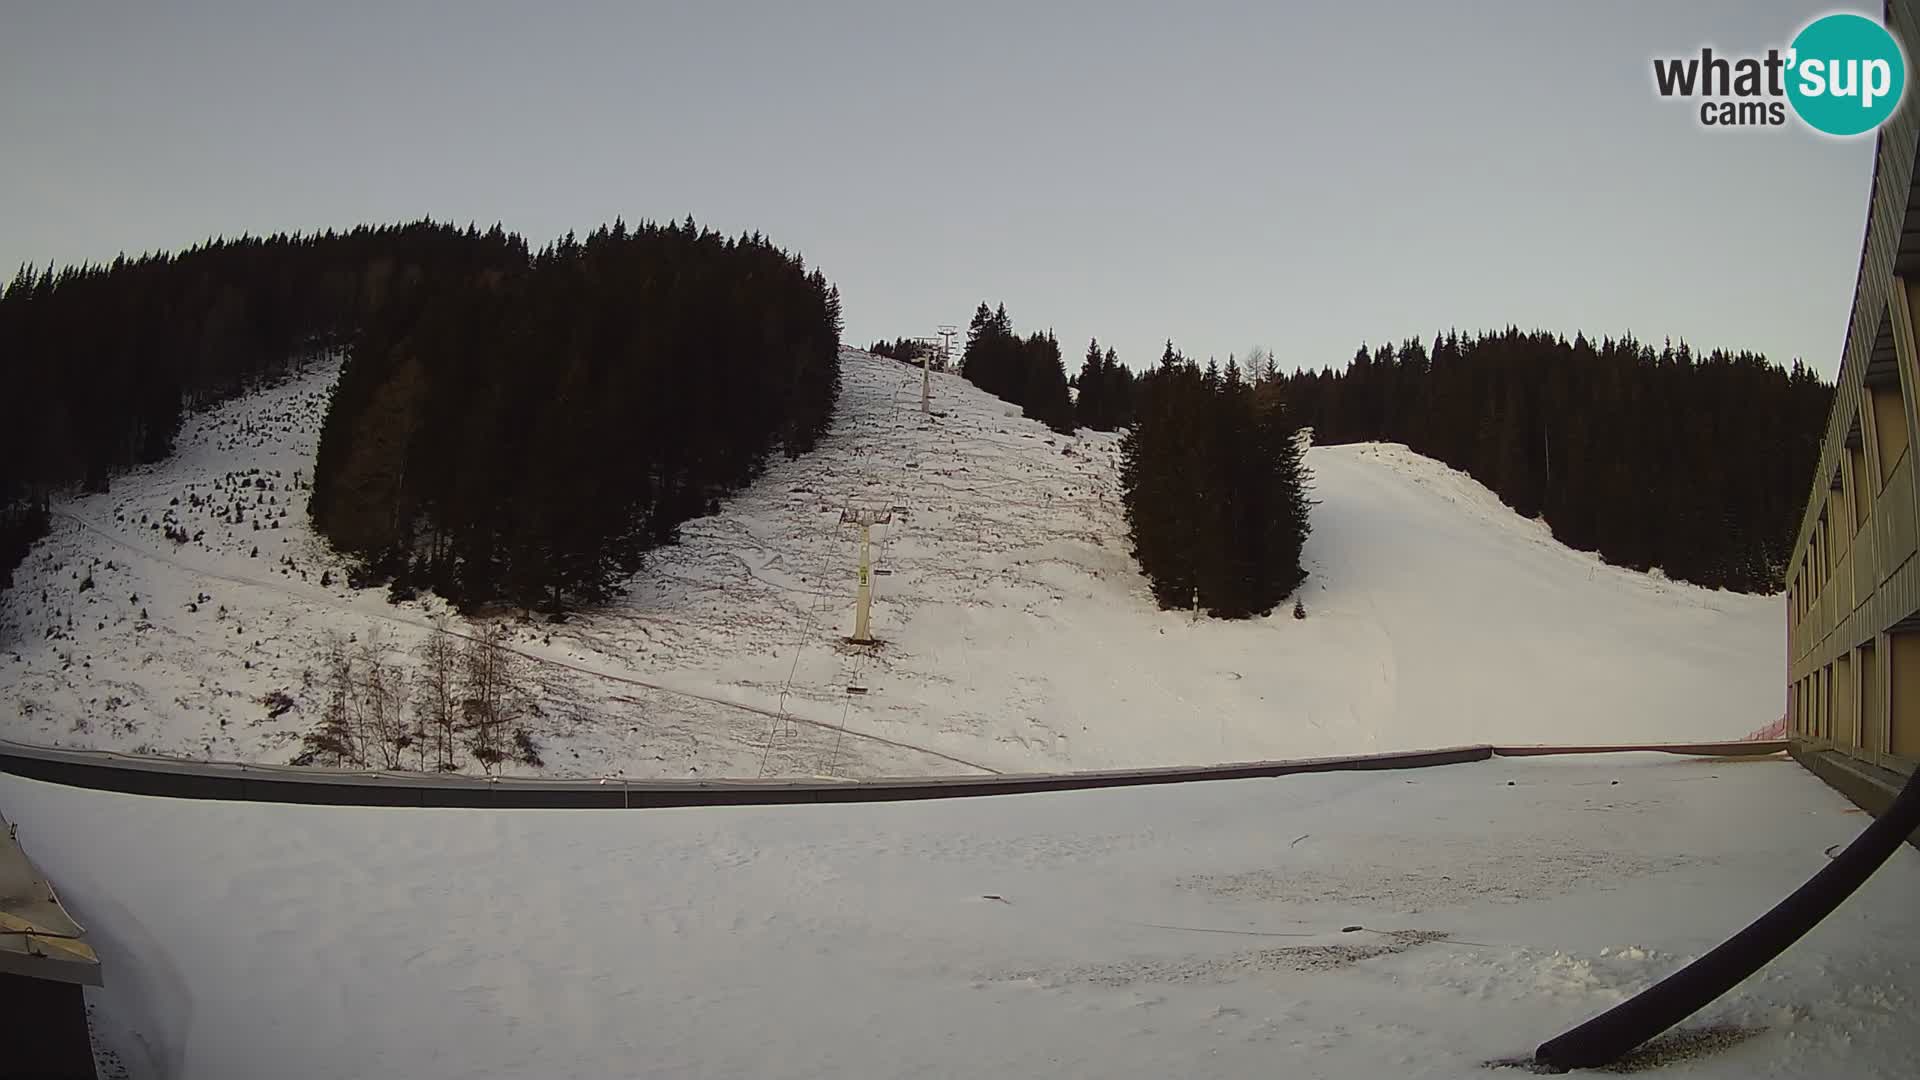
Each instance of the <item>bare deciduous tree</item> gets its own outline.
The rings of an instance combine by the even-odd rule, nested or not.
[[[1249,379],[1256,382],[1270,382],[1277,374],[1276,365],[1271,352],[1263,346],[1255,346],[1248,351],[1245,366]]]
[[[462,660],[459,642],[449,631],[446,617],[440,616],[434,620],[433,632],[414,650],[420,665],[413,701],[420,767],[425,771],[430,746],[435,770],[444,772],[456,769],[456,730],[460,721]]]
[[[307,735],[294,763],[398,769],[410,760],[422,770],[454,771],[460,766],[462,746],[490,774],[511,755],[536,765],[539,754],[523,720],[536,710],[533,698],[549,682],[570,692],[561,695],[571,701],[579,696],[568,680],[532,671],[525,658],[511,648],[509,625],[495,622],[478,628],[466,639],[452,632],[445,617],[436,618],[432,632],[411,651],[419,669],[412,674],[392,657],[388,643],[376,627],[361,641],[330,632],[325,639],[321,673],[308,681],[323,695],[320,723]]]
[[[324,699],[321,720],[316,729],[305,736],[303,753],[297,761],[319,761],[342,767],[366,764],[358,739],[358,725],[356,717],[357,695],[355,689],[354,654],[348,643],[336,632],[329,632],[325,640],[324,669],[320,680]]]
[[[527,704],[520,656],[508,648],[509,630],[505,624],[496,622],[477,629],[462,650],[462,711],[468,729],[470,750],[486,772],[492,773],[505,758],[507,733],[524,711]]]
[[[369,632],[357,655],[355,688],[359,706],[356,711],[361,725],[359,742],[369,762],[376,758],[387,769],[399,768],[403,752],[410,741],[405,707],[406,683],[404,671],[387,660],[385,640],[376,629]]]

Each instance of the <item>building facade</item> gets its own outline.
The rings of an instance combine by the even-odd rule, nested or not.
[[[1920,761],[1920,499],[1914,449],[1920,445],[1920,325],[1920,188],[1916,187],[1915,153],[1920,137],[1920,111],[1910,99],[1879,131],[1867,226],[1849,326],[1820,457],[1787,577],[1788,728],[1799,750],[1845,757],[1859,764],[1909,775]],[[1887,25],[1902,42],[1920,42],[1915,4],[1898,0],[1887,7]]]

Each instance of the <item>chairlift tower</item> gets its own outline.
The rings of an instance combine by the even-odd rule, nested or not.
[[[938,328],[942,343],[941,357],[943,362],[943,370],[951,371],[953,366],[954,341],[960,329],[955,325],[944,324]]]
[[[920,337],[915,339],[916,343],[922,346],[921,350],[923,369],[923,378],[920,407],[923,415],[930,412],[930,364],[934,349],[935,337]]]
[[[849,508],[843,509],[841,520],[843,524],[859,525],[861,533],[857,594],[856,622],[853,634],[848,640],[855,645],[874,645],[870,630],[871,578],[870,547],[870,530],[873,525],[886,524],[891,521],[891,511],[858,510]]]

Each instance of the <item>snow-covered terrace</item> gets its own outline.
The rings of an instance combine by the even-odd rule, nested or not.
[[[1738,760],[1623,754],[1515,759],[1397,772],[1360,772],[926,802],[601,811],[370,809],[154,799],[75,789],[0,774],[0,802],[101,953],[107,986],[89,994],[108,1075],[217,1077],[464,1076],[1473,1076],[1611,1005],[1715,945],[1823,866],[1869,819],[1784,756]],[[1920,1041],[1911,1020],[1920,979],[1920,853],[1908,846],[1827,921],[1641,1063],[1671,1076],[1906,1076]]]

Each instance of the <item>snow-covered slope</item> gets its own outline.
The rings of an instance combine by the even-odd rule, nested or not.
[[[101,954],[106,987],[87,993],[113,1076],[148,1078],[527,1077],[1164,1077],[1500,1078],[1483,1063],[1518,1056],[1709,950],[1828,862],[1824,851],[1857,835],[1867,818],[1793,762],[1610,755],[1583,759],[1508,759],[1410,772],[1354,773],[915,803],[594,811],[482,811],[273,806],[128,797],[0,776],[0,803]],[[1920,854],[1904,846],[1854,897],[1764,971],[1694,1017],[1647,1062],[1658,1077],[1910,1078],[1919,1036],[1912,1021],[1920,980],[1920,928],[1912,917]]]
[[[516,623],[516,647],[539,661],[543,708],[532,724],[551,773],[644,776],[822,774],[840,776],[1077,769],[1360,752],[1458,743],[1671,740],[1738,737],[1779,717],[1784,650],[1779,601],[1697,589],[1605,565],[1554,543],[1544,525],[1518,518],[1477,482],[1398,446],[1360,445],[1310,450],[1316,497],[1303,621],[1284,609],[1267,619],[1228,624],[1155,609],[1126,551],[1114,435],[1058,436],[953,376],[934,376],[934,416],[918,413],[919,371],[850,349],[837,423],[816,453],[771,467],[765,477],[655,556],[619,603],[559,625]],[[323,368],[189,421],[174,459],[116,480],[112,493],[70,500],[0,606],[0,693],[13,702],[0,736],[40,742],[271,761],[287,760],[316,716],[324,635],[381,636],[398,660],[424,635],[439,602],[388,605],[382,592],[349,590],[343,566],[305,525],[304,490],[332,368]],[[875,650],[849,648],[859,540],[845,510],[892,512],[873,532]],[[262,700],[278,690],[296,703],[278,715]]]

